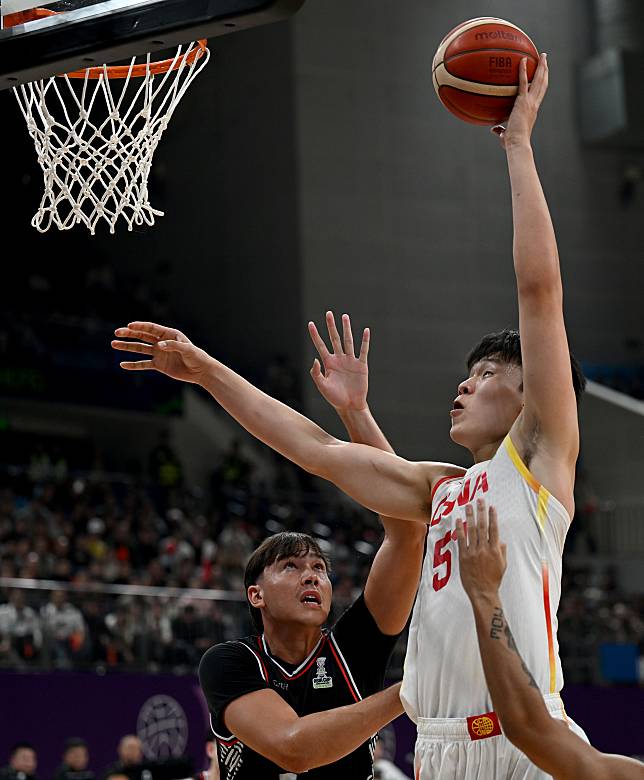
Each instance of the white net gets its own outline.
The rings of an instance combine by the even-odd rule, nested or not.
[[[147,54],[145,63],[137,65],[134,57],[129,65],[116,69],[105,66],[86,70],[82,78],[71,78],[67,75],[36,81],[13,89],[33,140],[44,177],[44,193],[39,207],[31,224],[42,233],[54,226],[63,231],[83,222],[93,235],[100,221],[105,221],[113,234],[117,223],[122,217],[131,231],[134,226],[152,225],[163,212],[153,208],[149,202],[148,179],[155,151],[174,111],[194,79],[208,62],[210,54],[204,44],[197,42],[178,49],[166,72],[158,73],[159,66]]]

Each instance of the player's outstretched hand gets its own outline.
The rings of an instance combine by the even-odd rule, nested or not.
[[[116,350],[150,356],[148,360],[127,361],[121,362],[120,366],[126,370],[156,370],[178,380],[199,384],[211,358],[205,351],[197,347],[182,333],[175,329],[149,322],[136,321],[114,331],[118,339],[111,342],[111,346]],[[120,339],[132,339],[127,341]]]
[[[532,130],[536,121],[539,109],[547,91],[549,75],[547,57],[547,53],[540,54],[540,60],[531,83],[528,82],[527,69],[527,58],[522,59],[519,68],[519,90],[510,116],[505,126],[499,125],[492,128],[492,132],[499,136],[504,150],[510,146],[530,142]]]
[[[478,499],[476,510],[476,521],[471,503],[466,506],[466,525],[459,517],[456,531],[458,542],[460,575],[463,586],[470,599],[483,595],[493,595],[497,593],[506,567],[506,545],[501,543],[499,539],[496,511],[491,505],[487,511],[484,501]]]
[[[359,356],[356,358],[349,314],[342,314],[343,340],[338,332],[333,313],[329,310],[326,314],[326,324],[332,348],[330,353],[314,322],[309,322],[308,327],[311,338],[323,364],[316,357],[310,372],[313,381],[324,398],[339,411],[361,411],[367,407],[368,380],[368,357],[370,333],[368,328],[364,328]]]

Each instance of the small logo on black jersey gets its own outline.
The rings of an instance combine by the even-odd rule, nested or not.
[[[321,657],[316,660],[317,666],[317,671],[315,676],[312,680],[314,689],[329,688],[333,687],[333,681],[331,676],[327,675],[325,667],[326,661],[326,657]]]

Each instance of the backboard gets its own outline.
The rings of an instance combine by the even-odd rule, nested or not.
[[[0,31],[0,90],[54,75],[124,59],[148,52],[156,52],[190,41],[214,37],[284,19],[296,12],[305,0],[5,0],[0,0],[2,27]]]

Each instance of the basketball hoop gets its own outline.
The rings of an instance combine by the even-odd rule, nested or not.
[[[149,202],[148,183],[154,152],[179,102],[211,56],[206,41],[202,40],[178,47],[175,56],[155,63],[147,53],[140,64],[133,57],[129,65],[93,67],[16,86],[14,92],[27,124],[44,176],[44,194],[31,224],[42,233],[54,225],[62,231],[83,222],[94,235],[98,222],[105,220],[114,234],[117,221],[122,217],[131,231],[134,226],[152,225],[163,212],[153,208]],[[57,12],[41,8],[5,17],[5,25],[18,24],[52,15]]]

